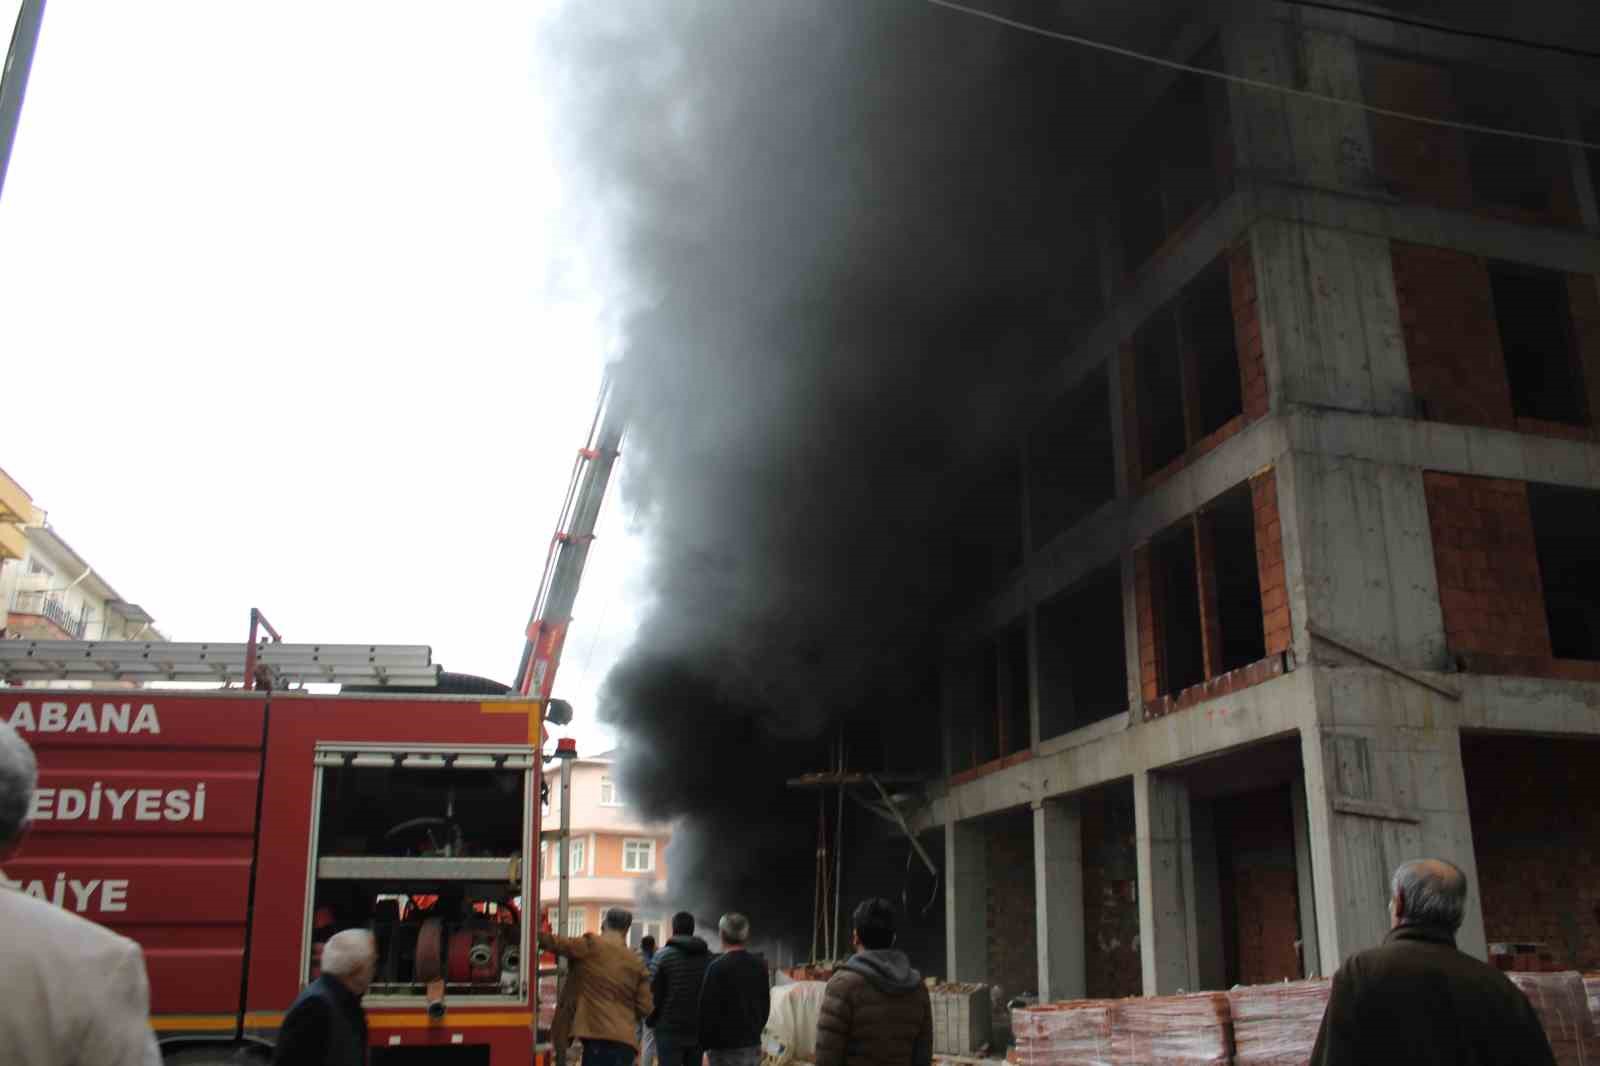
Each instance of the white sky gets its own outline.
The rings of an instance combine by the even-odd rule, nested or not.
[[[583,185],[556,162],[554,73],[540,68],[540,4],[500,3],[50,0],[0,206],[0,355],[7,368],[0,412],[0,463],[46,510],[55,529],[173,639],[243,641],[249,607],[258,606],[294,642],[429,643],[445,668],[512,680],[528,612],[573,458],[591,418],[602,363],[615,347],[615,300],[596,265]],[[594,752],[614,738],[595,722],[595,690],[636,624],[643,551],[612,498],[591,556],[556,691],[574,703],[580,748]],[[19,0],[0,0],[0,18],[14,13]]]

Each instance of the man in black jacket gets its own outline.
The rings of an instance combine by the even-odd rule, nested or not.
[[[364,1066],[367,1060],[368,1027],[360,1001],[373,981],[377,962],[375,941],[370,931],[351,929],[334,934],[322,948],[321,975],[302,991],[283,1019],[272,1061],[275,1066]]]
[[[1454,937],[1463,917],[1468,884],[1462,871],[1442,860],[1416,860],[1400,865],[1391,881],[1391,931],[1384,944],[1352,956],[1336,973],[1311,1061],[1312,1066],[1369,1066],[1380,1063],[1403,1063],[1407,1066],[1449,1066],[1468,1062],[1480,1066],[1555,1066],[1552,1050],[1538,1018],[1526,997],[1502,972],[1456,949]]]
[[[660,1066],[699,1066],[700,1050],[697,1045],[699,1000],[703,978],[710,958],[706,941],[693,935],[695,918],[686,911],[673,915],[671,926],[673,935],[655,957],[655,971],[652,983],[654,1010],[647,1022],[655,1031],[657,1052]]]
[[[719,920],[719,932],[725,951],[712,960],[706,969],[699,1001],[699,1046],[709,1054],[710,1066],[758,1066],[761,1055],[761,1034],[770,1012],[770,986],[766,964],[761,957],[746,951],[750,928],[748,919],[740,913],[728,913]]]

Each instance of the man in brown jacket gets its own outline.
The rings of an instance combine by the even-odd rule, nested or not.
[[[539,937],[540,948],[570,959],[572,963],[553,1026],[553,1038],[559,1045],[575,1038],[583,1042],[584,1066],[633,1066],[638,1049],[638,1023],[653,1010],[649,975],[641,958],[625,941],[633,916],[623,908],[609,908],[603,913],[601,933],[568,938],[541,931]]]
[[[1468,882],[1460,870],[1448,862],[1428,859],[1403,863],[1391,879],[1391,931],[1384,944],[1352,956],[1336,973],[1311,1061],[1312,1066],[1371,1066],[1382,1063],[1402,1063],[1406,1066],[1555,1066],[1551,1047],[1530,1003],[1502,972],[1456,949],[1454,937],[1463,917]]]
[[[857,953],[829,980],[818,1018],[815,1066],[930,1066],[932,1058],[932,1015],[929,995],[919,973],[910,967],[906,954],[893,948],[895,937],[895,913],[889,901],[877,898],[864,901],[853,912],[852,946]]]

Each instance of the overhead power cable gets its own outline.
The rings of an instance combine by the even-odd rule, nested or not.
[[[1291,87],[1182,62],[1066,32],[1050,29],[948,0],[926,0],[927,4],[948,9],[1025,32],[1181,72],[1204,76],[1246,88],[1364,111],[1371,114],[1472,133],[1501,136],[1532,142],[1600,152],[1600,143],[1502,128],[1396,110],[1314,91]]]

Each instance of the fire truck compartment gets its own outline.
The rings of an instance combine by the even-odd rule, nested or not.
[[[522,992],[524,949],[521,906],[529,760],[524,753],[490,752],[319,750],[311,949],[306,962],[306,978],[315,976],[321,944],[338,928],[369,927],[378,941],[379,963],[373,996],[424,996],[433,981],[451,996],[514,996]]]

